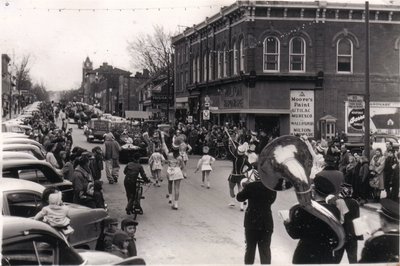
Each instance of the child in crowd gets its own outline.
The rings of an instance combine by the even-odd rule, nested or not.
[[[160,187],[159,181],[160,182],[162,181],[161,176],[161,171],[163,167],[163,162],[165,162],[164,156],[160,153],[160,147],[156,147],[155,150],[155,152],[151,155],[149,159],[149,163],[153,178],[154,179],[156,180],[155,186]]]
[[[98,244],[96,247],[96,250],[107,251],[107,252],[111,251],[113,238],[115,234],[118,230],[118,220],[115,218],[109,217],[104,220],[104,229],[103,233],[100,237]]]
[[[136,241],[135,237],[136,229],[138,222],[132,219],[128,218],[121,220],[121,230],[128,234],[129,238],[129,244],[127,248],[129,257],[136,256],[137,256]]]
[[[207,188],[210,189],[210,179],[209,177],[212,170],[212,167],[211,167],[215,160],[215,158],[209,155],[208,156],[209,148],[208,146],[204,146],[203,149],[203,153],[204,155],[199,160],[195,172],[196,174],[200,168],[202,172],[202,187],[205,187],[205,180],[207,180]]]
[[[95,202],[96,206],[96,208],[101,208],[106,209],[106,206],[103,195],[102,186],[103,182],[99,180],[95,180],[94,183],[94,189],[93,198]]]
[[[119,231],[115,233],[113,237],[112,244],[111,248],[110,253],[125,259],[129,257],[128,253],[128,249],[130,238],[127,233],[126,233],[122,231]]]
[[[68,217],[68,212],[69,208],[63,204],[62,199],[62,193],[58,191],[57,192],[50,194],[48,199],[49,205],[42,208],[42,209],[34,218],[35,220],[39,220],[43,219],[43,222],[47,223],[51,226],[60,231],[67,236],[73,233],[74,229],[70,225],[70,220]]]

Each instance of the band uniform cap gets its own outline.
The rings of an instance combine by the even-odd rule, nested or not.
[[[380,211],[383,215],[391,219],[398,221],[400,220],[399,215],[399,203],[390,199],[385,198],[380,200],[382,207]]]
[[[240,145],[240,147],[239,145],[237,149],[238,155],[244,155],[246,151],[246,146],[244,145]]]
[[[318,173],[314,179],[314,187],[317,192],[324,196],[331,194],[336,195],[341,191],[341,185],[343,184],[344,180],[343,175],[341,172],[337,171],[320,171],[322,172]]]

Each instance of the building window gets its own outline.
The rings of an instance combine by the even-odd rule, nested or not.
[[[238,74],[239,64],[239,51],[237,46],[237,42],[235,42],[233,48],[233,55],[234,59],[233,62],[234,60],[233,69],[233,74],[236,75]]]
[[[218,69],[217,74],[217,78],[221,78],[222,76],[222,53],[221,51],[217,51],[218,68],[217,71]]]
[[[205,53],[203,59],[203,74],[204,80],[202,81],[207,81],[207,53]]]
[[[209,52],[208,56],[209,58],[209,66],[208,64],[209,70],[209,80],[213,80],[213,63],[212,52]]]
[[[279,72],[280,64],[279,66],[280,56],[280,43],[278,39],[278,38],[269,36],[265,39],[263,44],[264,54],[264,64],[263,66],[264,72]]]
[[[193,82],[191,83],[195,83],[196,81],[196,59],[194,58],[192,62],[192,80]]]
[[[228,54],[228,50],[227,52],[226,47],[224,47],[223,56],[224,65],[223,66],[223,77],[227,77],[228,75],[228,60],[229,62]]]
[[[338,41],[337,46],[337,72],[340,73],[352,73],[353,69],[352,70],[353,54],[353,43],[348,39],[342,39]]]
[[[200,82],[201,81],[200,70],[200,56],[197,56],[196,65],[196,70],[197,72],[196,77],[196,81]]]
[[[304,39],[300,37],[296,37],[291,39],[290,44],[290,57],[289,55],[290,61],[290,71],[293,72],[305,72],[306,54],[306,48]]]
[[[245,56],[244,49],[244,39],[241,39],[239,46],[240,56],[240,65],[239,70],[244,72],[245,68],[244,67]]]

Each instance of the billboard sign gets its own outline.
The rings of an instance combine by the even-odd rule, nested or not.
[[[290,134],[293,135],[299,134],[300,135],[306,135],[310,137],[314,136],[314,90],[290,90]]]

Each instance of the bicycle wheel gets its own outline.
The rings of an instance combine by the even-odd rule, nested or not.
[[[227,159],[228,154],[226,149],[224,148],[220,148],[219,151],[219,155],[220,159],[225,160]]]

